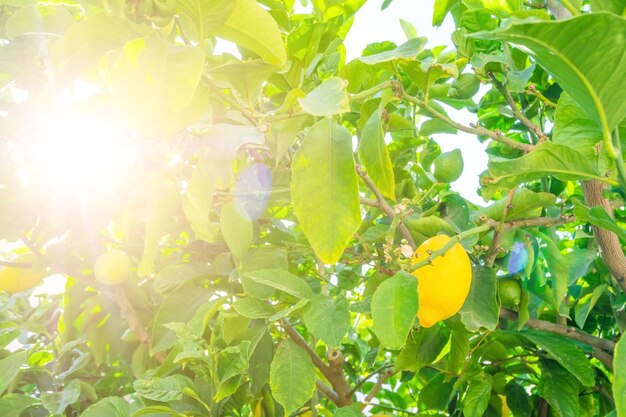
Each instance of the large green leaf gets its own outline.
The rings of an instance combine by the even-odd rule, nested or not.
[[[574,213],[578,221],[588,222],[598,227],[614,232],[622,240],[626,241],[626,231],[617,224],[613,218],[611,218],[604,208],[600,206],[597,206],[590,208],[584,205],[580,200],[573,198],[574,206]]]
[[[606,284],[598,285],[591,293],[585,295],[581,295],[576,304],[575,311],[575,319],[576,323],[580,328],[584,328],[585,323],[590,313],[593,309],[595,305],[602,295],[606,292],[608,287]]]
[[[551,360],[540,360],[541,374],[541,378],[537,387],[537,394],[546,400],[555,411],[557,416],[562,417],[573,417],[578,416],[579,408],[578,395],[579,397],[579,386],[578,382],[569,372],[556,362]]]
[[[525,188],[521,188],[516,191],[507,212],[506,220],[512,220],[529,217],[535,217],[540,215],[543,208],[551,207],[556,204],[556,197],[554,194],[545,192],[535,192]],[[477,212],[476,217],[483,215],[496,221],[501,221],[507,204],[507,199],[505,198],[493,203],[487,207]]]
[[[235,0],[235,7],[224,24],[217,31],[217,35],[226,39],[234,42],[240,46],[253,52],[271,64],[281,66],[286,62],[287,56],[281,33],[277,23],[269,12],[260,6],[256,0]]]
[[[417,54],[427,43],[427,38],[423,37],[416,37],[409,40],[394,49],[367,56],[360,57],[359,60],[364,63],[370,65],[401,59],[413,59]]]
[[[130,413],[128,403],[119,397],[108,397],[100,400],[96,403],[90,406],[82,413],[80,417],[128,417]]]
[[[373,329],[382,346],[392,349],[399,349],[405,344],[407,337],[415,319],[418,309],[417,282],[415,277],[401,270],[392,277],[387,279],[380,284],[373,295],[371,304],[373,324]]]
[[[506,401],[509,408],[515,417],[531,417],[532,412],[532,408],[529,395],[524,388],[515,381],[511,381],[506,386]]]
[[[218,355],[216,376],[219,381],[218,389],[215,395],[215,401],[220,401],[224,398],[233,394],[239,387],[243,379],[243,374],[249,365],[248,357],[249,359],[250,341],[245,341],[236,346],[230,346],[220,351]]]
[[[319,258],[325,263],[334,263],[339,260],[350,238],[361,223],[360,207],[357,176],[352,155],[352,139],[350,133],[343,127],[326,118],[315,124],[309,131],[294,157],[292,164],[292,195],[294,210],[303,231]]]
[[[7,394],[0,397],[0,414],[4,417],[20,417],[23,411],[35,404],[38,403],[38,399],[21,394]],[[111,417],[118,417],[114,415]],[[126,415],[120,417],[127,417]],[[83,414],[81,417],[85,415]],[[105,416],[108,417],[109,415]]]
[[[237,2],[230,0],[178,0],[178,6],[181,11],[181,15],[188,19],[193,23],[196,32],[194,38],[200,41],[216,34],[218,30],[222,27],[235,8]]]
[[[243,259],[249,248],[253,240],[253,225],[247,214],[244,210],[239,210],[233,202],[229,202],[223,206],[220,216],[220,229],[225,240],[234,257],[239,260]]]
[[[303,403],[310,399],[315,389],[316,370],[309,356],[297,345],[292,340],[287,340],[279,346],[272,362],[270,374],[270,384],[274,398],[284,407],[286,413],[291,413],[303,405]]]
[[[392,163],[389,154],[385,140],[385,135],[381,120],[381,116],[380,109],[376,109],[372,114],[365,124],[361,133],[358,150],[360,160],[367,170],[370,177],[374,183],[385,197],[395,200],[395,180]]]
[[[184,109],[192,102],[203,72],[205,56],[200,48],[189,46],[171,46],[159,39],[152,37],[148,38],[139,38],[126,43],[120,56],[109,73],[108,80],[114,101],[121,112],[125,114],[132,127],[147,135],[160,136],[173,133],[177,128],[172,126],[173,115]]]
[[[183,389],[186,387],[193,388],[193,382],[187,377],[183,375],[171,375],[166,377],[155,377],[148,379],[138,379],[134,381],[133,386],[138,395],[146,399],[155,401],[164,402],[179,400],[183,397]]]
[[[490,32],[482,32],[472,35],[483,39],[508,41],[525,47],[530,50],[540,64],[549,71],[563,88],[601,127],[604,135],[608,135],[626,116],[626,103],[623,99],[626,94],[626,85],[623,81],[623,69],[626,58],[626,19],[613,14],[601,12],[590,14],[586,13],[570,19],[548,22],[534,22],[514,20],[507,21],[501,28]]]
[[[614,13],[620,16],[626,16],[626,4],[621,0],[590,0],[589,2],[591,6],[593,12],[606,11]]]
[[[106,52],[122,46],[130,40],[137,38],[138,34],[135,28],[131,27],[126,20],[103,12],[98,14],[91,15],[86,19],[70,27],[65,36],[52,44],[51,49],[51,54],[54,63],[58,69],[57,82],[62,86],[81,74],[90,67],[96,64]]]
[[[53,415],[58,414],[63,414],[68,406],[75,403],[79,399],[81,392],[81,382],[77,379],[73,379],[66,384],[62,389],[55,392],[45,392],[40,395],[45,408]]]
[[[593,369],[589,361],[583,352],[578,347],[575,342],[566,337],[554,334],[536,330],[529,330],[522,333],[529,341],[536,344],[544,350],[564,367],[568,371],[574,376],[585,386],[592,386],[596,383]]]
[[[244,275],[256,282],[279,290],[298,298],[306,300],[312,298],[313,294],[312,290],[303,279],[287,271],[276,269],[264,269],[255,271],[245,272]]]
[[[491,393],[493,378],[489,375],[485,374],[481,374],[476,377],[471,379],[465,396],[463,402],[463,415],[466,417],[482,417],[484,414],[489,404],[489,400]]]
[[[499,307],[496,294],[497,292],[497,279],[495,270],[487,267],[479,266],[473,272],[473,277],[469,293],[463,306],[460,311],[462,321],[466,328],[471,331],[476,331],[482,328],[493,330],[497,325],[499,318]]]
[[[603,151],[602,144],[603,137],[601,128],[567,93],[563,93],[560,98],[558,104],[555,117],[555,123],[553,131],[553,143],[566,145],[574,149],[587,159],[590,164],[600,173],[604,173],[608,167],[609,162],[607,153]]]
[[[615,348],[613,363],[613,367],[616,371],[614,375],[614,380],[612,389],[615,402],[615,406],[617,411],[617,417],[622,417],[626,416],[626,375],[623,371],[626,367],[626,342],[622,336]]]
[[[305,311],[303,317],[306,326],[312,334],[320,339],[330,346],[335,347],[339,347],[343,338],[347,333],[350,327],[350,321],[349,306],[347,300],[342,296],[338,296],[336,299],[320,294],[312,298]]]
[[[331,116],[335,114],[344,113],[350,111],[349,103],[344,80],[338,77],[331,77],[302,98],[297,98],[304,112],[317,116]]]
[[[535,147],[529,154],[516,159],[492,158],[489,164],[489,170],[490,178],[482,179],[486,184],[483,190],[483,195],[487,198],[491,197],[497,189],[510,189],[521,183],[543,178],[547,176],[553,176],[563,181],[587,179],[607,180],[607,178],[599,174],[583,155],[570,147],[549,142],[545,142]]]
[[[27,353],[26,351],[20,351],[15,353],[11,354],[4,358],[0,360],[0,375],[2,375],[2,378],[0,378],[0,394],[2,394],[19,372],[20,368],[26,363]]]

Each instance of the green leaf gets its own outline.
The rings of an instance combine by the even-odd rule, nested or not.
[[[491,395],[492,383],[493,381],[491,375],[481,374],[480,375],[471,379],[465,396],[463,402],[463,415],[466,417],[482,417],[484,414],[489,404],[489,400]]]
[[[300,299],[311,299],[313,296],[313,291],[302,278],[287,271],[276,269],[263,269],[263,270],[244,272],[244,275],[256,282],[284,292]]]
[[[372,113],[372,114],[365,124],[361,133],[358,149],[360,160],[367,170],[370,177],[383,195],[395,201],[395,180],[392,163],[389,154],[385,140],[385,135],[381,120],[380,108]]]
[[[575,198],[571,200],[574,202],[574,213],[577,219],[578,220],[588,222],[603,229],[612,231],[622,240],[626,241],[626,231],[617,224],[614,219],[610,217],[603,207],[597,206],[590,208],[586,206],[579,200]]]
[[[292,195],[294,210],[303,231],[315,252],[324,263],[333,264],[339,260],[349,240],[361,224],[360,205],[357,176],[352,155],[352,139],[350,133],[343,127],[326,118],[315,124],[309,131],[294,157],[292,164]]]
[[[373,65],[400,59],[413,59],[421,49],[427,44],[427,37],[415,37],[407,41],[394,49],[367,56],[360,57],[359,60],[364,63],[369,65]]]
[[[607,181],[607,178],[599,174],[587,160],[584,156],[570,147],[549,142],[543,142],[526,155],[515,159],[507,159],[496,157],[489,162],[489,172],[492,178],[483,178],[487,184],[483,192],[484,197],[490,197],[496,190],[505,188],[510,189],[521,183],[539,179],[548,176],[553,176],[562,181],[592,179]]]
[[[593,369],[588,359],[575,342],[568,338],[563,336],[546,332],[535,330],[529,330],[521,333],[524,337],[544,350],[574,376],[585,386],[593,386],[595,383],[595,377]]]
[[[107,76],[114,101],[120,112],[126,115],[128,121],[131,126],[145,134],[160,137],[174,133],[179,128],[171,126],[173,113],[183,110],[192,102],[203,72],[205,56],[200,48],[188,46],[171,46],[159,39],[153,37],[135,39],[126,43],[121,55]]]
[[[298,99],[303,111],[315,116],[330,116],[341,113],[345,113],[350,111],[348,96],[345,89],[346,85],[344,80],[338,77],[331,77],[318,86],[304,97]]]
[[[229,202],[222,207],[220,218],[220,228],[227,245],[236,259],[242,260],[246,254],[253,240],[253,228],[252,223],[246,212],[242,212],[237,208],[233,202]]]
[[[7,394],[0,397],[0,414],[4,417],[20,417],[23,411],[33,405],[37,404],[38,400],[29,396],[21,394]],[[112,417],[118,417],[117,415]],[[104,417],[109,417],[107,416],[101,416]]]
[[[262,318],[264,319],[270,317],[276,313],[276,312],[272,306],[255,297],[245,297],[243,298],[238,298],[232,306],[235,311],[242,316],[255,319]]]
[[[511,20],[507,22],[500,28],[491,32],[482,32],[472,35],[483,39],[508,41],[528,48],[540,64],[552,74],[559,84],[600,125],[605,135],[610,135],[611,131],[626,117],[626,103],[623,99],[626,94],[626,86],[621,75],[626,52],[626,20],[613,14],[600,12],[591,14],[585,13],[570,19],[548,22],[534,22]],[[573,37],[577,38],[580,42],[571,43]],[[595,30],[589,31],[590,26]]]
[[[509,408],[515,417],[531,417],[532,413],[532,408],[529,395],[524,388],[515,382],[511,381],[506,386],[506,401]]]
[[[622,337],[615,347],[613,363],[613,369],[617,371],[614,374],[614,380],[612,388],[613,395],[615,402],[615,407],[617,411],[617,417],[622,417],[626,416],[626,374],[622,370],[626,369],[626,340]]]
[[[196,286],[191,283],[182,286],[170,293],[161,303],[154,319],[152,327],[152,341],[151,354],[167,349],[175,345],[177,341],[176,333],[163,325],[174,321],[175,322],[187,323],[201,306],[207,302],[213,294],[211,290]]]
[[[446,16],[455,5],[459,3],[459,0],[435,0],[433,13],[432,20],[432,25],[437,27],[442,24]]]
[[[67,8],[56,6],[50,6],[28,5],[18,9],[8,16],[5,24],[6,36],[11,40],[19,36],[30,37],[28,36],[55,35],[62,36],[75,23],[75,19]]]
[[[186,414],[179,413],[174,410],[170,407],[166,406],[148,406],[134,412],[131,417],[138,417],[155,415],[165,415],[169,417],[188,417],[188,415]]]
[[[274,344],[271,335],[266,331],[259,339],[249,359],[249,366],[246,373],[250,381],[251,389],[253,393],[260,393],[264,386],[266,386],[270,373],[270,368],[274,353]]]
[[[626,16],[626,6],[622,0],[590,0],[590,4],[593,12],[605,11],[614,13],[620,16]]]
[[[350,327],[350,321],[349,306],[347,301],[341,294],[334,299],[324,295],[318,294],[313,297],[304,312],[303,319],[308,330],[315,336],[331,347],[339,347],[343,338],[347,333]]]
[[[411,336],[407,340],[407,344],[403,347],[395,361],[394,370],[398,370],[416,372],[423,366],[433,363],[441,353],[447,344],[450,338],[450,332],[447,327],[441,326],[435,326],[428,328],[420,328],[417,332],[413,332]]]
[[[139,379],[135,380],[133,386],[138,395],[146,399],[154,401],[163,402],[176,401],[182,399],[183,395],[183,389],[186,387],[193,388],[193,382],[187,377],[183,375],[171,375],[163,378],[157,377],[149,379]]]
[[[310,358],[305,351],[297,345],[292,340],[287,340],[279,345],[271,365],[270,378],[270,386],[274,397],[278,403],[282,405],[286,413],[290,413],[296,410],[312,397],[315,389],[316,370]]]
[[[276,72],[278,68],[261,60],[248,60],[241,62],[230,62],[220,66],[210,69],[210,75],[215,78],[229,82],[243,97],[253,98],[258,92],[260,87],[267,79],[270,75]]]
[[[27,351],[18,351],[20,352],[13,353],[4,358],[0,360],[0,374],[2,377],[0,380],[0,395],[6,390],[9,385],[18,374],[21,367],[26,364],[27,355]]]
[[[545,192],[535,192],[525,188],[520,188],[515,192],[505,219],[509,221],[524,218],[540,216],[542,209],[554,206],[556,203],[556,197],[554,194]],[[507,201],[507,199],[503,198],[482,209],[476,213],[476,217],[484,215],[496,221],[501,221]]]
[[[108,397],[102,399],[88,407],[79,417],[128,417],[130,414],[128,403],[119,397]]]
[[[236,346],[229,346],[219,352],[217,362],[217,378],[219,382],[218,389],[214,399],[218,402],[234,393],[239,387],[243,379],[243,374],[249,365],[248,359],[249,357],[250,341],[245,341]]]
[[[233,12],[237,2],[230,0],[213,0],[209,1],[187,0],[178,0],[178,5],[181,11],[181,14],[191,21],[196,29],[195,38],[200,41],[208,38],[216,34]]]
[[[455,383],[456,382],[454,378],[447,380],[445,373],[437,373],[434,377],[427,382],[419,393],[419,400],[420,410],[446,410],[454,389]]]
[[[579,406],[578,398],[579,394],[579,386],[578,382],[569,372],[556,362],[551,360],[540,360],[541,378],[537,387],[537,394],[541,397],[545,399],[556,412],[558,417],[573,417],[578,416]]]
[[[392,277],[387,279],[380,284],[373,295],[371,304],[373,324],[373,329],[382,346],[392,349],[400,349],[405,343],[416,316],[418,309],[417,282],[415,277],[401,270]]]
[[[63,414],[68,406],[78,401],[81,393],[81,385],[79,380],[75,379],[67,383],[61,391],[50,393],[45,392],[41,394],[41,399],[46,409],[52,414]]]
[[[603,139],[602,130],[596,121],[592,120],[588,114],[566,93],[561,93],[556,110],[552,141],[557,144],[566,145],[574,149],[584,156],[591,165],[601,173],[606,171],[609,165],[609,159],[607,153],[602,151],[602,141]]]
[[[471,331],[475,332],[482,328],[493,330],[497,326],[499,319],[499,307],[497,297],[497,279],[495,269],[479,266],[473,271],[473,277],[468,295],[463,306],[460,311],[461,319],[466,328]]]
[[[448,357],[447,369],[455,374],[457,374],[463,367],[469,355],[470,349],[469,340],[472,334],[464,330],[454,330],[451,332],[450,343],[450,351]]]
[[[582,329],[584,326],[589,314],[593,309],[595,305],[602,295],[606,292],[608,287],[606,284],[603,284],[598,286],[590,293],[580,297],[576,303],[575,312],[575,321],[578,326]]]
[[[421,136],[431,136],[435,134],[455,134],[459,131],[457,129],[442,121],[438,119],[429,119],[424,122],[420,125],[419,134]]]
[[[107,52],[122,46],[127,42],[137,37],[137,32],[129,25],[127,20],[113,16],[105,12],[101,12],[90,16],[86,19],[71,26],[65,35],[51,45],[51,55],[54,63],[58,70],[57,75],[59,84],[64,85],[80,75],[89,68],[96,65],[101,57]]]
[[[278,66],[282,66],[286,62],[287,56],[281,33],[278,25],[270,13],[259,5],[256,0],[235,0],[235,7],[224,24],[217,31],[216,35],[230,41],[234,42],[240,46],[253,52],[271,64]]]

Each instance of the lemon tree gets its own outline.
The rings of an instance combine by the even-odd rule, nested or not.
[[[626,256],[626,174],[622,151],[626,130],[626,23],[623,0],[500,1],[496,0],[346,0],[212,0],[26,1],[0,0],[0,417],[142,417],[441,416],[460,417],[626,417]],[[408,10],[397,24],[403,40],[380,39],[358,51],[348,50],[354,26],[373,10],[383,16],[396,6]],[[451,39],[445,46],[426,38],[412,18],[427,15]]]

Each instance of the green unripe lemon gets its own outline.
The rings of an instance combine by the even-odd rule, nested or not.
[[[498,292],[501,302],[504,307],[513,308],[518,308],[521,298],[521,287],[516,279],[509,278],[505,278],[498,281]]]
[[[122,283],[128,278],[132,264],[129,256],[124,252],[120,250],[110,250],[99,257],[96,262],[94,268],[94,272],[97,280],[108,285],[117,285]]]
[[[464,167],[464,163],[460,149],[455,149],[449,152],[443,153],[433,160],[434,168],[434,176],[439,182],[448,183],[455,181],[460,177]]]

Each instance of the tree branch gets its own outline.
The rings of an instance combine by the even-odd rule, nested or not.
[[[394,210],[387,202],[382,194],[365,171],[360,166],[356,166],[356,172],[373,192],[378,202],[378,207],[392,220],[396,215]],[[404,222],[400,221],[398,225],[398,229],[400,233],[410,246],[415,250],[417,247],[410,232]]]
[[[493,140],[508,146],[512,148],[520,150],[527,153],[531,151],[535,145],[518,142],[504,136],[500,132],[493,131],[478,125],[470,125],[469,127],[456,122],[451,119],[447,116],[439,112],[431,107],[422,100],[416,97],[411,96],[403,91],[401,98],[417,105],[436,118],[457,129],[471,134],[487,136]]]
[[[124,315],[131,331],[136,334],[142,344],[143,343],[149,349],[152,344],[152,339],[150,335],[142,325],[138,318],[135,310],[122,285],[114,285],[115,301],[118,304]],[[165,362],[166,356],[164,352],[156,352],[154,355],[155,359],[161,364]]]
[[[526,127],[538,137],[540,141],[546,140],[546,136],[542,129],[524,115],[521,110],[517,107],[517,103],[516,103],[507,87],[498,80],[492,72],[488,72],[487,74],[496,88],[497,88],[504,97],[516,118],[522,122]]]
[[[339,404],[339,398],[336,392],[330,387],[320,380],[318,378],[316,381],[316,386],[318,390],[332,402],[337,406],[341,406]]]
[[[343,374],[343,356],[340,351],[338,355],[334,355],[330,366],[325,364],[299,333],[287,320],[282,320],[283,327],[290,338],[308,354],[315,366],[331,384],[337,399],[337,405],[342,406],[351,404],[351,397],[349,396],[350,388]],[[345,393],[349,393],[346,398]]]
[[[609,352],[613,352],[615,348],[615,344],[613,341],[597,337],[589,334],[579,329],[569,326],[562,325],[542,320],[530,319],[524,323],[525,326],[536,329],[545,331],[556,334],[562,335],[586,344]],[[517,313],[511,310],[504,308],[502,308],[500,312],[500,319],[503,319],[515,321],[519,320]]]
[[[485,262],[486,266],[490,268],[492,267],[499,252],[502,239],[502,234],[504,230],[504,224],[509,211],[512,208],[511,203],[516,190],[514,187],[513,189],[509,191],[504,209],[503,208],[502,218],[501,222],[496,226],[491,245],[488,252]]]
[[[614,232],[592,225],[592,229],[600,247],[600,251],[603,259],[609,270],[624,292],[626,292],[626,257],[623,252],[618,237]],[[582,182],[582,186],[586,202],[589,207],[593,207],[597,206],[602,207],[609,216],[613,219],[613,212],[609,201],[602,196],[602,192],[607,187],[604,183],[595,180]]]

